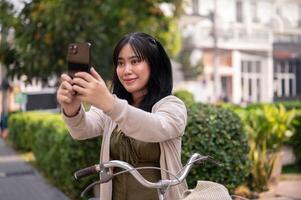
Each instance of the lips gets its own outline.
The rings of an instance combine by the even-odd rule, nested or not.
[[[126,78],[128,79],[123,79],[123,82],[127,85],[131,84],[135,82],[135,80],[139,79],[137,78]]]

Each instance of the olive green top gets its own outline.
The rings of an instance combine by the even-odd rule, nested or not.
[[[160,148],[159,143],[150,143],[144,142],[128,137],[123,133],[115,128],[112,134],[110,142],[110,154],[112,160],[121,160],[127,162],[135,167],[142,167],[146,166],[159,167],[160,152]],[[158,198],[157,190],[153,189],[147,188],[142,185],[129,173],[124,173],[113,178],[113,185],[112,200],[157,200]],[[142,169],[138,171],[143,175],[143,177],[149,181],[155,182],[161,179],[161,174],[159,170],[149,169]],[[118,168],[114,169],[114,173],[120,172],[122,170]]]

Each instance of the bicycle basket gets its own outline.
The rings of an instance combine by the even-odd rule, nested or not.
[[[185,191],[183,195],[183,200],[214,200],[219,199],[226,200],[230,200],[232,199],[226,187],[218,183],[213,182],[209,181],[199,181],[198,180],[197,185],[194,189]]]

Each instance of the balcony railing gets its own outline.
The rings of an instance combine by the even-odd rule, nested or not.
[[[267,50],[272,48],[273,40],[273,34],[271,30],[265,29],[253,29],[249,30],[245,27],[239,27],[231,26],[227,28],[217,28],[216,35],[219,47],[228,46],[225,48],[238,47],[244,49],[245,46],[247,49],[255,47],[259,49],[263,49]],[[192,29],[189,34],[185,34],[190,38],[188,42],[190,46],[200,46],[213,47],[213,41],[212,26],[199,26],[199,27]]]

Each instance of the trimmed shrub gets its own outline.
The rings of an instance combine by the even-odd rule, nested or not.
[[[264,105],[269,105],[273,104],[277,106],[281,105],[280,104],[284,106],[287,110],[296,109],[301,109],[301,101],[282,101],[282,102],[266,103],[254,103],[250,104],[246,107],[248,110],[251,109],[255,109],[259,107],[262,107]]]
[[[31,145],[35,143],[35,136],[36,130],[40,129],[40,125],[43,121],[44,117],[46,117],[50,115],[47,113],[39,112],[41,113],[33,112],[29,112],[25,113],[19,112],[20,113],[15,113],[10,115],[9,120],[9,124],[11,124],[9,127],[9,139],[12,143],[13,146],[17,149],[22,151],[31,150],[33,146]]]
[[[287,101],[283,102],[277,102],[273,103],[278,105],[281,104],[288,110],[295,109],[301,110],[301,101]]]
[[[197,180],[209,180],[224,184],[232,193],[236,187],[245,182],[250,171],[249,168],[250,164],[248,158],[249,149],[246,135],[244,132],[243,126],[238,116],[233,112],[229,110],[214,106],[199,104],[193,104],[188,109],[188,122],[183,140],[183,160],[185,164],[188,158],[191,154],[196,152],[205,155],[210,155],[220,162],[223,166],[216,166],[208,163],[204,165],[193,167],[187,180],[190,188],[195,186]]]
[[[36,159],[36,163],[38,166],[53,184],[71,197],[76,198],[80,198],[80,193],[90,182],[97,177],[88,177],[78,182],[75,181],[73,175],[76,170],[95,164],[99,162],[100,137],[83,141],[76,141],[72,139],[67,129],[65,124],[62,120],[60,115],[43,112],[29,112],[27,113],[21,113],[13,114],[10,118],[10,124],[14,124],[8,128],[10,128],[10,134],[9,139],[16,148],[20,150],[32,150],[33,153]]]
[[[176,91],[175,90],[174,95],[180,99],[184,102],[186,106],[188,106],[194,103],[195,102],[194,97],[192,93],[186,90],[177,90],[179,91]]]

